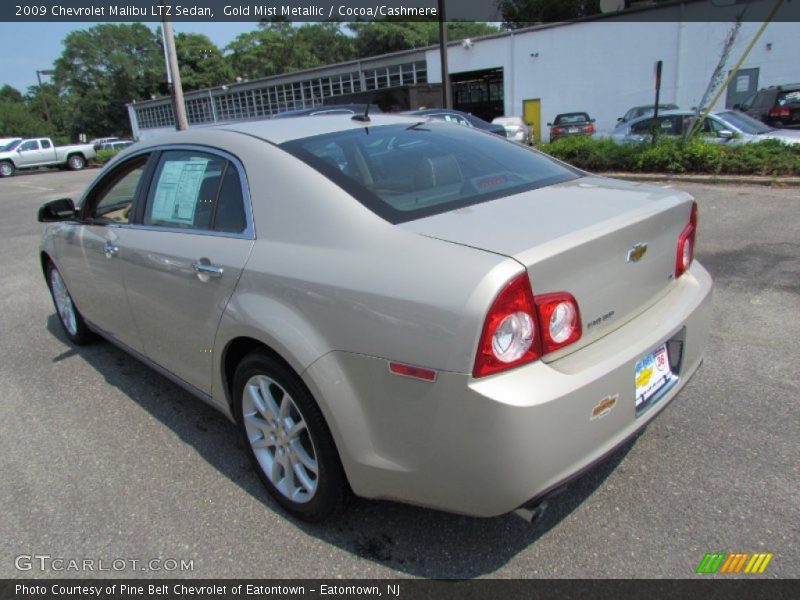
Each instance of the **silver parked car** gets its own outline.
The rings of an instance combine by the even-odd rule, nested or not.
[[[800,144],[800,131],[784,129],[775,129],[741,112],[733,110],[711,111],[701,125],[697,133],[699,137],[714,143],[733,145],[758,142],[770,139],[778,140],[788,144]],[[691,111],[669,111],[659,115],[657,122],[659,135],[671,137],[683,137],[691,128],[695,120],[695,113]],[[610,136],[616,141],[622,143],[638,143],[652,138],[653,116],[644,116],[618,126]]]
[[[684,192],[591,176],[523,146],[477,130],[430,119],[375,114],[367,122],[343,115],[232,124],[171,134],[137,143],[108,164],[78,200],[53,200],[40,208],[39,220],[48,223],[41,245],[41,264],[66,336],[79,345],[100,334],[225,413],[237,424],[249,458],[269,492],[288,512],[307,520],[324,519],[342,506],[350,490],[366,498],[386,498],[470,515],[491,516],[538,506],[557,488],[640,431],[676,396],[701,364],[709,326],[711,278],[693,258],[697,225],[696,203]]]
[[[492,119],[493,124],[501,125],[505,130],[507,138],[516,142],[527,145],[533,145],[534,135],[532,126],[528,124],[520,116],[503,116]]]

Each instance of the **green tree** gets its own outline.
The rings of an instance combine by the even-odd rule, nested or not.
[[[187,91],[217,86],[232,81],[235,76],[232,66],[220,50],[206,35],[193,33],[178,33],[175,37],[176,51],[183,88]]]
[[[81,132],[91,135],[124,134],[129,131],[129,121],[125,104],[135,99],[140,100],[166,91],[164,65],[157,33],[140,23],[130,24],[99,24],[87,30],[72,31],[64,41],[64,51],[55,64],[55,83],[66,97],[63,101],[69,112],[69,128],[71,136]]]
[[[0,101],[0,137],[7,137],[13,136],[26,137],[33,137],[47,135],[47,126],[44,120],[40,118],[29,109],[25,102],[2,98]]]
[[[29,87],[25,97],[26,104],[31,114],[45,122],[49,113],[53,131],[54,141],[58,143],[66,143],[71,141],[70,130],[72,120],[67,98],[60,95],[54,84],[43,82],[41,87],[37,85]],[[50,135],[50,128],[42,130],[41,135]],[[45,111],[45,101],[47,105],[47,111]]]
[[[316,23],[295,27],[285,21],[261,22],[258,30],[241,34],[227,46],[228,56],[236,76],[249,79],[285,73],[348,60],[355,57],[353,39],[342,32],[337,23]]]
[[[21,92],[15,88],[7,84],[0,88],[0,101],[23,102],[24,100],[23,96]]]
[[[538,24],[564,21],[600,13],[600,0],[497,0],[497,5],[501,12],[505,25],[510,28],[517,28],[526,27]]]

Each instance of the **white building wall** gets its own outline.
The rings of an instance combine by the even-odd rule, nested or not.
[[[505,114],[522,115],[524,99],[541,99],[543,129],[542,140],[546,142],[549,131],[545,124],[561,112],[585,111],[595,118],[599,133],[609,133],[629,107],[654,102],[654,65],[657,60],[663,60],[661,102],[672,102],[688,110],[699,103],[719,60],[724,42],[732,27],[732,23],[676,22],[646,22],[630,23],[601,20],[565,25],[476,41],[470,49],[455,44],[448,48],[449,72],[454,73],[500,67],[504,70]],[[797,59],[797,41],[800,37],[800,23],[779,22],[770,24],[741,68],[760,68],[758,87],[800,81],[800,63]],[[762,23],[744,22],[726,65],[726,72],[734,66]],[[438,50],[432,49],[426,52],[429,82],[441,83],[441,70]],[[715,108],[724,108],[725,96],[724,90]]]

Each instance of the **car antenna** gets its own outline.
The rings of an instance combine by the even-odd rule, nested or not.
[[[363,114],[354,114],[351,118],[356,121],[363,122],[370,122],[369,113],[370,105],[372,100],[370,97],[370,101],[366,104],[365,110]]]

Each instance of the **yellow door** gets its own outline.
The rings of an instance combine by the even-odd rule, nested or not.
[[[541,142],[541,104],[540,99],[529,99],[523,101],[523,118],[526,123],[533,128],[534,138],[534,144],[539,145]]]

